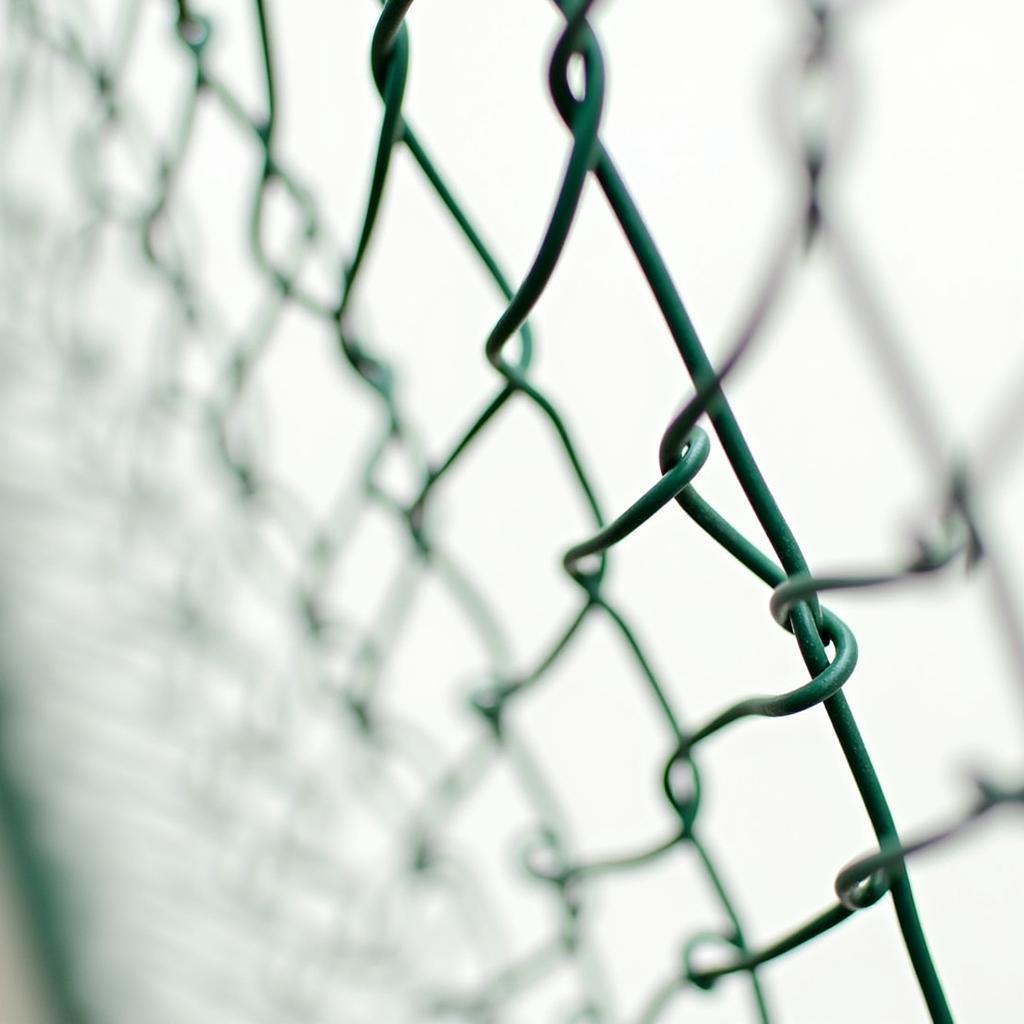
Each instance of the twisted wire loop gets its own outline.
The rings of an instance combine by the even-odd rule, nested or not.
[[[217,25],[196,2],[168,4],[168,39],[189,70],[172,122],[154,133],[121,85],[144,5],[121,2],[112,41],[102,46],[74,5],[8,0],[2,120],[7,139],[55,67],[91,96],[76,134],[72,175],[81,217],[40,254],[5,196],[3,219],[19,246],[19,273],[72,307],[87,293],[105,237],[127,238],[162,292],[163,324],[133,394],[111,402],[103,374],[118,357],[52,304],[25,310],[26,294],[5,296],[5,360],[21,374],[39,345],[61,390],[61,409],[28,409],[50,435],[50,460],[74,479],[82,502],[116,501],[115,536],[106,538],[97,564],[151,652],[112,636],[105,647],[159,681],[145,694],[77,683],[39,694],[8,672],[4,711],[25,765],[46,755],[46,772],[12,773],[23,806],[13,832],[26,839],[26,863],[54,881],[32,887],[34,911],[63,1020],[145,1019],[145,979],[104,990],[110,958],[132,941],[160,954],[151,971],[170,1018],[199,1020],[442,1019],[493,1020],[560,971],[574,979],[564,1021],[619,1020],[599,949],[586,925],[592,884],[682,853],[693,858],[717,907],[718,923],[680,924],[679,966],[638,1010],[638,1021],[661,1020],[682,991],[712,992],[726,976],[742,976],[754,1020],[773,1021],[762,967],[810,943],[888,895],[930,1019],[953,1020],[918,915],[905,861],[1024,798],[1024,789],[978,778],[975,798],[957,818],[901,839],[844,690],[858,662],[855,635],[819,598],[831,590],[883,588],[960,564],[988,576],[1015,655],[1021,656],[1019,619],[978,515],[978,496],[1000,467],[978,471],[948,453],[948,442],[880,308],[847,230],[829,204],[829,175],[845,144],[852,86],[838,27],[849,6],[807,0],[804,38],[780,76],[779,139],[802,185],[724,359],[712,365],[665,263],[601,135],[606,70],[589,0],[556,0],[562,23],[548,63],[550,99],[566,130],[567,156],[535,257],[515,287],[404,111],[411,45],[408,0],[384,2],[368,49],[382,114],[362,218],[346,259],[318,201],[281,149],[273,39],[267,0],[251,0],[264,99],[253,115],[208,60]],[[723,386],[762,334],[803,259],[829,259],[921,455],[944,488],[939,514],[899,565],[812,574],[731,408]],[[606,516],[580,445],[559,405],[535,382],[531,312],[550,284],[587,186],[599,188],[644,276],[689,378],[689,395],[662,436],[656,482],[621,514]],[[836,872],[835,898],[772,942],[755,946],[703,826],[700,747],[740,720],[801,714],[822,705],[865,807],[878,846]],[[684,724],[629,618],[604,586],[612,551],[670,503],[770,590],[769,613],[796,640],[807,678],[784,692],[744,697],[694,727]],[[360,296],[397,150],[404,149],[501,297],[503,309],[482,345],[495,382],[446,451],[426,453],[397,385],[399,369],[360,324]],[[661,785],[674,825],[652,845],[580,859],[555,792],[510,708],[541,686],[595,617],[612,627],[659,710],[669,750]],[[512,403],[525,404],[553,438],[594,529],[562,554],[562,567],[580,599],[547,647],[520,664],[484,591],[435,523],[435,498]],[[376,419],[357,471],[321,518],[268,467],[249,405],[258,370],[294,309],[320,324]],[[260,280],[260,297],[242,330],[231,332],[191,258],[189,224],[178,189],[201,117],[213,108],[261,154],[249,205],[248,256]],[[465,697],[479,724],[475,740],[452,758],[390,702],[382,679],[429,577],[440,585],[486,653],[487,668]],[[551,895],[554,916],[549,938],[518,959],[503,956],[498,922],[476,874],[446,839],[447,824],[499,765],[510,771],[537,824],[520,849],[523,872]],[[345,620],[328,595],[369,516],[382,515],[404,536],[401,555],[369,624]],[[131,812],[146,808],[148,857],[53,850],[40,827],[89,830],[74,800],[98,788]],[[420,908],[439,897],[474,967],[466,978],[417,961],[404,939]],[[695,489],[713,446],[713,433],[765,535],[768,555]],[[368,866],[349,859],[325,826],[366,814],[391,845]],[[209,500],[175,477],[162,454],[185,440],[214,465],[222,488]],[[227,611],[235,602],[260,605],[281,624],[282,664],[274,665]],[[149,190],[136,195],[104,177],[104,148],[115,138],[135,153]],[[268,244],[269,203],[280,193],[293,208],[295,224],[284,246]],[[998,412],[992,450],[1011,451],[1021,426],[1013,412]],[[186,877],[178,860],[197,848],[215,868],[209,886]],[[302,282],[315,263],[335,270],[336,292],[325,300]],[[131,779],[94,761],[104,744],[136,760]],[[414,494],[397,496],[385,474],[395,458],[412,469]],[[200,390],[187,371],[198,338],[214,371]],[[315,944],[297,908],[305,899],[322,907]],[[201,937],[232,951],[213,965],[198,952]],[[64,918],[90,933],[88,944],[62,939]],[[12,506],[22,499],[5,466],[4,491]],[[188,737],[184,757],[167,736]]]

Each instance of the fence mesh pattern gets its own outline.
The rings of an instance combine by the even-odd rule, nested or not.
[[[49,155],[65,192],[57,213],[33,206],[11,181],[4,182],[2,304],[5,430],[32,438],[3,455],[9,567],[31,576],[46,614],[21,628],[64,667],[43,690],[13,648],[5,669],[4,725],[10,813],[59,1016],[80,1021],[513,1020],[532,991],[557,975],[568,980],[554,1020],[671,1020],[689,999],[714,1000],[725,984],[745,986],[750,1020],[772,1021],[771,964],[820,944],[853,915],[893,913],[930,1019],[953,1020],[915,903],[906,863],[1024,796],[1024,789],[979,776],[970,802],[933,827],[901,836],[844,690],[859,656],[854,634],[824,603],[830,590],[897,587],[910,576],[982,574],[1017,676],[1024,675],[1012,582],[988,543],[978,508],[1013,456],[1020,430],[1017,398],[994,412],[979,460],[955,458],[830,201],[829,176],[845,140],[849,71],[842,43],[848,5],[809,0],[796,27],[781,120],[798,197],[725,358],[710,360],[669,270],[601,134],[606,72],[590,2],[557,1],[561,22],[548,61],[551,110],[564,124],[567,158],[533,262],[518,278],[506,271],[463,195],[405,112],[412,0],[388,0],[366,45],[379,100],[379,135],[359,231],[342,239],[280,141],[273,21],[299,14],[261,0],[247,4],[264,97],[257,108],[230,88],[209,58],[219,27],[199,4],[125,0],[100,31],[87,4],[7,0],[0,116],[6,146],[17,146],[27,113],[46,106],[54,79],[70,82],[78,98],[69,151]],[[809,256],[827,260],[852,306],[907,435],[940,493],[932,519],[902,563],[883,569],[812,573],[727,399],[725,381],[745,363],[775,305]],[[627,508],[603,508],[593,470],[602,458],[574,434],[571,409],[537,382],[532,314],[567,247],[584,189],[602,195],[678,353],[681,406],[660,441],[661,476]],[[851,854],[817,907],[795,908],[791,929],[762,944],[748,940],[742,879],[728,879],[702,824],[701,752],[743,719],[815,715],[841,748],[878,846]],[[493,379],[446,450],[428,450],[402,397],[401,370],[364,324],[360,295],[397,152],[408,157],[503,305],[480,350]],[[806,674],[783,692],[754,691],[702,721],[689,721],[662,676],[645,649],[643,631],[605,585],[615,548],[661,510],[747,572],[801,656]],[[661,789],[669,828],[655,844],[581,859],[557,794],[517,716],[598,619],[612,630],[634,671],[625,699],[652,698],[664,730]],[[559,557],[576,605],[542,650],[514,652],[499,612],[434,510],[438,494],[458,504],[457,472],[515,407],[549,435],[593,529]],[[259,367],[287,341],[290,315],[315,320],[367,411],[363,433],[324,439],[359,463],[335,488],[328,515],[314,512],[263,458],[274,423],[257,401]],[[626,1013],[608,987],[602,950],[587,928],[591,890],[675,856],[693,860],[717,912],[709,919],[678,915],[678,968]],[[536,823],[520,850],[521,871],[551,898],[549,936],[533,950],[510,957],[476,871],[447,840],[460,809],[497,770],[507,773]],[[229,295],[211,290],[180,189],[201,119],[212,109],[259,157],[255,179],[237,183],[248,198],[248,233],[234,240],[259,282],[259,300],[240,313]],[[471,725],[470,740],[452,756],[388,692],[388,667],[429,584],[454,608],[482,655],[479,677],[446,683]],[[127,344],[95,335],[83,310],[103,292],[102,267],[114,237],[119,258],[162,297],[154,331]],[[176,67],[163,124],[149,124],[122,83],[143,25],[160,24]],[[699,483],[710,454],[726,458],[762,531],[753,539],[720,513]],[[351,621],[333,603],[354,553],[380,543],[381,599]],[[95,603],[117,610],[108,629],[69,631],[49,645],[54,617],[79,618]],[[26,536],[53,537],[60,521],[59,546],[34,563]],[[117,159],[133,166],[132,189],[110,169]],[[47,564],[76,562],[77,579],[47,572]],[[368,519],[387,525],[382,541],[364,536]],[[369,838],[353,850],[353,819]],[[328,287],[308,284],[313,264]]]

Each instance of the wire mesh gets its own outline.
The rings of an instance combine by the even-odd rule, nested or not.
[[[851,83],[841,33],[851,5],[808,1],[775,113],[800,188],[725,357],[712,364],[663,258],[601,134],[605,81],[602,45],[590,21],[592,2],[558,2],[562,23],[548,63],[550,99],[565,128],[569,151],[536,256],[516,286],[405,113],[411,0],[384,3],[368,52],[380,104],[379,136],[361,223],[347,252],[281,143],[273,33],[265,0],[250,4],[264,98],[255,115],[208,59],[218,25],[185,0],[160,6],[182,72],[166,125],[149,125],[121,86],[148,3],[122,2],[102,39],[86,6],[8,0],[1,124],[13,142],[25,111],[45,100],[48,76],[68,74],[84,98],[67,175],[71,209],[50,223],[7,191],[2,211],[11,265],[2,276],[10,424],[37,424],[31,472],[81,507],[115,508],[100,539],[86,526],[65,542],[90,569],[78,588],[102,581],[118,625],[62,649],[71,682],[39,692],[12,654],[6,672],[4,797],[60,1019],[389,1019],[497,1020],[558,971],[574,979],[562,1020],[618,1020],[586,911],[592,887],[677,855],[692,858],[717,909],[716,921],[680,923],[680,967],[645,997],[636,1021],[663,1020],[687,990],[713,995],[733,975],[747,987],[751,1020],[774,1021],[763,979],[774,960],[827,940],[832,929],[883,900],[890,904],[930,1019],[953,1020],[919,917],[905,861],[1024,798],[1024,788],[979,776],[972,799],[947,822],[901,837],[844,689],[858,662],[855,635],[819,598],[833,590],[886,587],[959,567],[985,576],[1017,677],[1024,675],[1021,631],[1011,583],[980,522],[979,499],[1005,469],[1021,435],[1017,397],[995,411],[977,460],[954,454],[827,189],[847,139]],[[813,573],[751,451],[723,387],[764,333],[764,325],[811,254],[829,261],[938,495],[931,523],[899,565]],[[660,479],[624,511],[607,512],[565,406],[537,382],[531,313],[549,289],[587,187],[603,194],[679,355],[690,393],[660,439]],[[702,827],[700,751],[734,722],[802,714],[828,717],[878,844],[836,872],[835,891],[771,942],[750,943],[739,902]],[[505,306],[482,346],[494,380],[446,451],[427,451],[399,388],[400,370],[361,323],[360,295],[397,151],[407,154]],[[770,591],[770,613],[797,645],[807,679],[783,693],[752,694],[691,725],[605,578],[614,548],[673,503],[685,514],[679,529],[699,530]],[[661,787],[672,828],[652,845],[590,860],[578,855],[557,796],[513,710],[543,686],[596,618],[611,626],[660,715],[667,747]],[[560,556],[578,601],[545,648],[525,659],[513,655],[501,617],[433,513],[437,497],[513,406],[525,407],[554,441],[593,530]],[[253,382],[293,311],[320,323],[374,416],[364,436],[333,439],[360,462],[320,517],[268,467]],[[179,187],[203,111],[213,107],[259,153],[244,250],[260,281],[259,299],[236,331],[205,284]],[[445,842],[453,818],[500,764],[537,823],[521,862],[555,907],[549,937],[526,955],[502,960],[496,920],[473,870]],[[456,756],[447,754],[389,698],[385,674],[429,579],[445,593],[487,660],[467,696],[477,734]],[[102,251],[112,230],[163,295],[160,330],[128,351],[106,349],[78,312],[96,292]],[[382,600],[370,615],[349,622],[330,600],[371,514],[388,524]],[[713,444],[725,455],[772,553],[766,553],[696,489]],[[18,490],[29,461],[6,467],[5,501],[29,532],[63,513]],[[406,940],[426,928],[430,901],[440,901],[454,936],[429,951]],[[381,838],[362,862],[345,847],[346,820],[364,813]],[[133,194],[108,174],[114,146],[123,146],[144,185]],[[82,683],[79,645],[94,645],[119,671]],[[79,607],[63,577],[45,607]],[[193,465],[213,466],[218,486],[193,487]],[[117,966],[132,947],[149,959],[128,977]],[[307,284],[313,262],[334,284],[332,295]],[[200,878],[183,869],[183,849],[210,869]],[[287,230],[271,230],[273,203],[289,209]],[[159,680],[146,688],[123,684],[139,675]]]

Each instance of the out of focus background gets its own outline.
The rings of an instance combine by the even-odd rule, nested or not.
[[[687,729],[749,695],[787,692],[809,680],[793,638],[772,620],[768,589],[670,502],[611,551],[602,591],[644,654],[641,663],[613,617],[597,609],[572,626],[587,598],[561,563],[597,526],[555,424],[527,393],[509,397],[462,450],[459,440],[505,386],[484,345],[508,303],[404,139],[395,145],[364,259],[360,247],[385,109],[370,66],[378,3],[3,0],[0,4],[0,631],[0,791],[0,1021],[27,1022],[695,1021],[928,1021],[889,897],[760,969],[760,998],[742,970],[704,989],[685,979],[682,948],[697,935],[708,967],[738,954],[722,901],[666,798],[662,776],[677,744],[643,666]],[[607,78],[599,133],[656,241],[714,366],[751,330],[724,391],[813,572],[849,576],[907,566],[922,539],[944,535],[951,485],[966,479],[976,537],[947,567],[889,585],[821,594],[856,634],[860,662],[844,688],[902,835],[928,836],[976,806],[976,776],[1019,787],[1024,737],[1020,619],[1024,491],[1024,164],[1023,11],[1014,3],[599,0],[589,14]],[[550,220],[573,140],[551,97],[548,74],[567,15],[543,0],[419,0],[408,10],[403,115],[515,291],[528,272]],[[658,482],[660,438],[695,387],[594,175],[535,309],[529,383],[560,416],[606,522]],[[836,873],[878,844],[825,711],[820,705],[789,717],[738,721],[700,746],[700,837],[756,951],[834,905]],[[1024,1007],[1019,961],[1024,882],[1020,815],[1008,805],[908,861],[925,936],[956,1020],[1016,1020]],[[698,491],[764,551],[770,549],[714,434]],[[496,735],[487,701],[521,683]],[[543,875],[626,858],[620,869],[576,870],[570,886]],[[808,169],[817,153],[826,167],[810,205]],[[452,455],[426,503],[413,500]]]

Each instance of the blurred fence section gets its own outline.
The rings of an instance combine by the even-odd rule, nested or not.
[[[777,959],[828,946],[848,918],[889,913],[930,1019],[953,1019],[912,892],[907,862],[1022,800],[1019,780],[980,775],[943,820],[901,835],[845,691],[859,658],[855,634],[828,605],[832,592],[981,577],[1018,688],[1024,674],[1015,580],[984,528],[985,497],[1019,454],[1019,391],[993,410],[977,458],[960,454],[902,346],[829,190],[847,149],[854,82],[844,34],[857,5],[809,2],[791,13],[792,46],[768,106],[788,160],[791,199],[726,346],[709,357],[670,272],[602,134],[606,83],[599,5],[565,2],[549,7],[548,114],[564,141],[564,160],[546,195],[551,208],[528,264],[507,270],[473,204],[412,120],[416,19],[446,19],[439,5],[367,4],[365,37],[338,39],[337,62],[371,68],[378,141],[355,175],[366,190],[353,225],[331,213],[338,200],[302,175],[303,153],[290,147],[276,24],[319,17],[315,5],[239,3],[221,16],[197,3],[5,2],[0,126],[10,159],[0,181],[3,566],[3,777],[20,810],[7,816],[58,1017],[86,1022],[661,1020],[738,992],[750,1020],[772,1021],[771,973]],[[812,572],[726,397],[726,380],[747,365],[779,306],[810,263],[827,265],[878,369],[877,408],[891,413],[933,490],[932,515],[894,564]],[[760,893],[725,870],[706,819],[703,754],[736,722],[808,715],[834,736],[877,844],[826,868],[835,881],[775,934],[752,938],[745,915]],[[582,197],[603,207],[646,282],[666,348],[676,348],[678,409],[659,442],[629,459],[661,468],[646,491],[616,505],[601,500],[602,451],[574,427],[576,397],[536,369],[549,341],[535,326],[535,307],[557,296]],[[761,672],[702,718],[684,714],[689,667],[649,655],[648,628],[607,580],[617,548],[663,510],[686,543],[719,547],[722,578],[764,596],[757,625],[701,580],[745,647],[772,616],[804,663],[788,684]],[[476,393],[444,402],[457,427],[441,445],[406,401],[402,364],[431,351],[437,327],[405,339],[378,338],[365,282],[377,247],[402,244],[402,221],[382,214],[395,175],[415,176],[497,312],[474,343]],[[591,856],[573,838],[572,816],[525,712],[601,625],[623,661],[620,706],[654,708],[651,743],[625,738],[659,794],[659,832]],[[532,604],[470,555],[442,509],[459,509],[472,465],[500,474],[492,442],[503,431],[544,438],[554,471],[511,459],[504,471],[527,476],[524,492],[484,498],[479,529],[508,508],[543,525],[557,479],[580,526],[571,544],[552,531],[542,557],[561,562],[560,601],[533,644],[517,642],[514,601],[528,618]],[[596,937],[594,892],[685,858],[691,889],[664,888],[676,939],[654,984],[623,997],[607,965],[643,936]],[[535,939],[518,941],[520,905],[493,899],[493,875],[514,872],[537,905]],[[729,467],[749,507],[737,520],[700,481],[706,462]],[[341,130],[346,97],[324,92],[317,101],[326,133]],[[585,689],[559,735],[568,752],[591,715]],[[645,407],[647,393],[626,387],[599,400],[607,410]],[[652,34],[687,20],[666,4],[649,18]],[[526,561],[540,542],[519,548],[495,529],[489,544]],[[384,303],[401,306],[412,278],[393,277]],[[592,341],[630,361],[634,337]],[[421,607],[443,608],[424,644]],[[779,830],[775,857],[802,838]],[[439,719],[418,713],[429,692]],[[677,602],[681,630],[692,591]],[[479,851],[493,838],[495,869]],[[540,59],[508,49],[506,62]],[[461,303],[458,286],[437,307]]]

